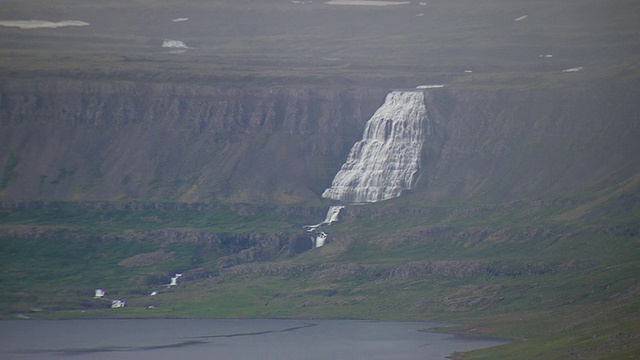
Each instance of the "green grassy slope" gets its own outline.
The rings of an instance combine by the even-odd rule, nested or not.
[[[2,263],[2,315],[9,318],[21,313],[31,317],[63,318],[74,317],[310,317],[448,321],[462,325],[443,330],[473,336],[492,336],[513,339],[509,345],[465,354],[465,358],[621,359],[638,355],[639,266],[640,206],[636,203],[621,214],[614,197],[620,189],[591,194],[505,203],[414,203],[410,197],[345,210],[343,221],[328,228],[331,242],[324,247],[294,256],[218,268],[218,260],[230,252],[223,247],[206,247],[204,242],[173,242],[153,235],[153,230],[165,227],[187,230],[225,231],[234,226],[236,232],[303,232],[298,225],[287,224],[285,218],[274,218],[272,209],[249,216],[235,215],[227,218],[207,212],[175,211],[150,213],[132,210],[86,211],[86,206],[66,204],[64,220],[45,210],[15,210],[3,212]],[[104,301],[92,299],[94,288],[103,287],[111,297],[126,298],[129,305],[123,309],[108,309]],[[165,286],[173,272],[205,271],[208,276],[192,278],[170,289]],[[130,265],[132,256],[157,252],[172,255],[147,264]],[[38,229],[39,236],[7,236],[29,227]]]

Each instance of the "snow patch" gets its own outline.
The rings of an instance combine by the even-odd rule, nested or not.
[[[573,72],[577,72],[583,70],[583,67],[573,67],[575,68],[571,68],[562,70],[562,72],[566,73]]]
[[[550,58],[554,56],[551,54],[542,54],[538,56],[541,58]]]
[[[90,24],[84,21],[70,20],[55,22],[46,21],[38,20],[17,20],[15,21],[0,21],[0,26],[11,27],[17,27],[21,29],[51,28],[55,28],[71,26],[87,26]]]
[[[186,18],[177,18],[170,20],[173,22],[182,22],[187,21],[190,19],[188,18],[184,17]]]
[[[164,48],[170,48],[185,49],[189,49],[183,41],[175,40],[164,40],[162,46]]]
[[[381,6],[402,5],[406,5],[412,3],[409,1],[390,1],[368,0],[333,0],[325,2],[325,4],[332,5],[344,5],[367,6]]]
[[[446,86],[443,84],[437,84],[435,85],[420,85],[415,88],[418,89],[429,89],[442,88]]]
[[[516,22],[521,21],[527,18],[528,16],[529,15],[525,15],[521,16],[517,18],[516,18],[512,21]]]

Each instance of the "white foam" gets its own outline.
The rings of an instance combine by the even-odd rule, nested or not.
[[[164,48],[184,49],[189,49],[183,41],[175,40],[164,40],[162,46]]]
[[[521,21],[527,18],[528,16],[529,15],[525,15],[521,16],[517,18],[516,18],[512,21],[516,22]]]
[[[328,236],[325,232],[319,232],[314,240],[314,247],[316,248],[324,246],[325,243]]]
[[[562,70],[562,72],[568,73],[571,72],[577,72],[583,70],[583,67],[573,67],[575,68],[571,68]]]
[[[411,3],[408,1],[389,1],[367,0],[332,0],[325,2],[325,4],[332,5],[344,5],[367,6],[385,6],[402,5],[406,5]]]
[[[88,26],[89,23],[82,21],[72,20],[68,20],[64,21],[54,22],[39,20],[16,20],[14,21],[0,21],[0,26],[11,27],[17,27],[21,29],[51,28],[55,28],[73,26],[79,27],[82,26]]]

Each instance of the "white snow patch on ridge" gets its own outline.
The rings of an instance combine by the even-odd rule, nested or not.
[[[525,19],[529,16],[528,15],[524,15],[522,16],[521,16],[517,18],[516,17],[513,21],[517,22]]]
[[[442,88],[446,86],[442,84],[438,84],[436,85],[420,85],[415,88],[420,89],[429,89]]]
[[[325,2],[325,4],[334,5],[345,5],[368,6],[380,6],[401,5],[406,5],[412,3],[408,1],[390,1],[368,0],[332,0]]]
[[[55,28],[71,26],[87,26],[90,24],[84,21],[72,20],[68,20],[56,22],[47,21],[39,20],[16,20],[14,21],[0,21],[0,26],[11,27],[17,27],[21,29],[51,28]]]
[[[583,70],[583,67],[576,67],[572,68],[566,69],[561,72],[563,72],[567,73],[568,72],[577,72]]]
[[[165,48],[170,48],[185,49],[189,49],[183,41],[175,40],[164,40],[162,47]]]

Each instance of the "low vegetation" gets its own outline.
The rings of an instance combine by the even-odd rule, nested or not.
[[[637,204],[621,217],[610,202],[577,195],[569,201],[560,198],[478,206],[474,203],[428,203],[402,198],[380,204],[346,209],[343,220],[327,229],[331,233],[329,245],[293,256],[289,255],[219,268],[220,260],[231,254],[228,244],[204,240],[176,242],[162,230],[211,233],[296,233],[305,236],[301,226],[273,216],[274,210],[264,208],[249,215],[239,215],[222,205],[206,210],[148,210],[134,209],[102,210],[91,204],[54,203],[35,209],[3,209],[0,248],[2,281],[1,308],[3,318],[22,316],[50,318],[105,317],[307,317],[445,321],[462,325],[437,330],[472,336],[490,336],[513,340],[508,345],[467,353],[464,359],[525,358],[563,359],[568,358],[614,359],[631,358],[638,355],[639,301],[638,257],[640,249]],[[126,308],[110,309],[108,301],[92,298],[95,288],[105,289],[107,298],[127,299]],[[166,286],[176,272],[193,275],[173,287]],[[580,217],[568,216],[580,210]]]

